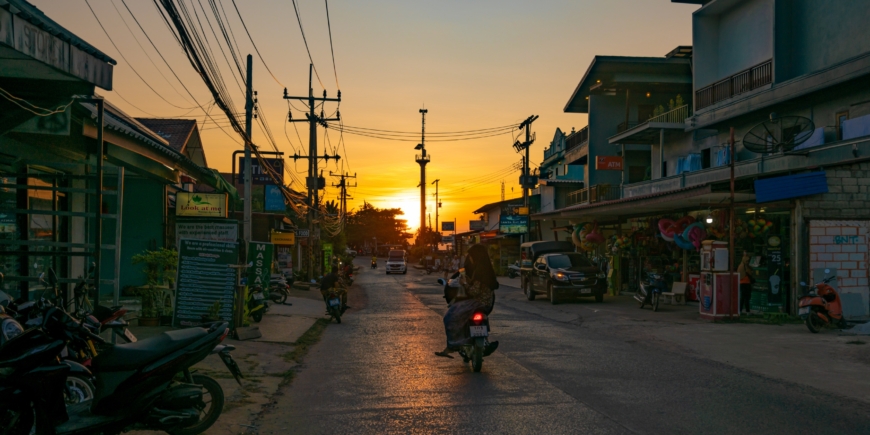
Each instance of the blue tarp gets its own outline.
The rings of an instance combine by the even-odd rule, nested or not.
[[[762,203],[769,202],[792,198],[824,193],[828,192],[826,173],[823,171],[819,172],[811,172],[772,178],[756,180],[755,183],[756,203]]]

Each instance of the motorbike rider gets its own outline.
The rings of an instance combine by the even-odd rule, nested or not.
[[[335,271],[336,268],[333,268],[321,279],[320,288],[324,301],[327,305],[327,313],[329,309],[328,302],[328,296],[330,292],[334,291],[340,295],[342,304],[341,312],[343,312],[350,308],[347,304],[347,288],[341,283],[339,278]]]
[[[376,255],[373,255],[372,257],[371,264],[371,268],[376,268],[377,266],[377,260]]]
[[[456,352],[467,340],[465,328],[466,321],[475,311],[480,310],[489,315],[493,309],[495,300],[494,290],[498,289],[499,285],[485,245],[477,244],[469,248],[464,264],[464,272],[455,274],[461,280],[461,284],[465,291],[466,297],[459,297],[454,294],[444,294],[450,306],[443,319],[447,341],[447,346],[443,351],[434,353],[439,356],[449,357],[449,353]],[[484,351],[485,357],[495,351],[498,346],[498,340],[489,343]],[[446,289],[452,289],[448,285]]]

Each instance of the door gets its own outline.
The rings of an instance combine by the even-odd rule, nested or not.
[[[534,265],[532,285],[534,290],[541,292],[546,291],[546,264],[544,258],[538,258]]]

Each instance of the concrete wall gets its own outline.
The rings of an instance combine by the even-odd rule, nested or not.
[[[695,75],[695,89],[702,88],[726,77],[762,62],[773,58],[773,12],[774,0],[748,0],[734,3],[731,7],[714,5],[700,9],[693,17],[693,36]]]
[[[870,52],[870,30],[867,25],[870,20],[870,9],[867,2],[834,0],[780,0],[776,2],[775,41],[776,80],[779,82],[820,70],[859,55]]]
[[[617,171],[595,171],[595,160],[598,155],[611,156],[616,156],[620,147],[609,144],[608,138],[616,134],[617,130],[617,125],[625,119],[625,94],[621,95],[591,95],[589,105],[589,154],[586,170],[587,178],[585,179],[587,188],[598,184],[610,184],[617,187],[621,181],[621,173]]]

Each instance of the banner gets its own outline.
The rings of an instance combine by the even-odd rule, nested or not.
[[[232,322],[233,314],[236,272],[229,266],[236,263],[238,256],[238,244],[227,242],[181,239],[179,246],[174,326],[193,326],[202,323],[202,316],[217,311],[221,320]]]
[[[274,245],[271,243],[255,242],[249,242],[247,252],[247,264],[254,263],[248,268],[247,283],[249,287],[257,285],[268,288],[271,276],[271,269],[274,256]]]

